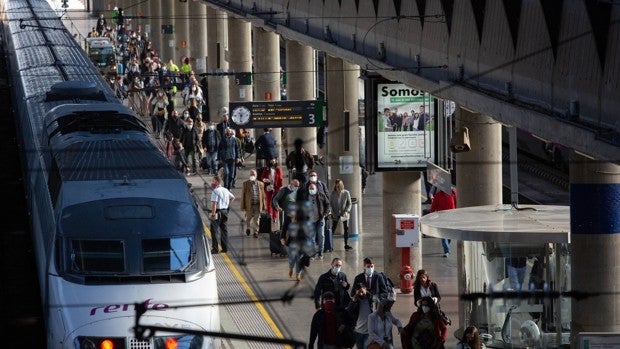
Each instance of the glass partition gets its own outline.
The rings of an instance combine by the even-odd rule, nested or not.
[[[528,244],[477,242],[464,242],[463,246],[466,259],[464,274],[464,283],[465,293],[473,296],[461,299],[464,318],[464,328],[470,325],[476,325],[480,330],[482,339],[488,348],[550,348],[569,347],[571,311],[571,298],[560,297],[562,293],[570,290],[570,252],[568,244]]]

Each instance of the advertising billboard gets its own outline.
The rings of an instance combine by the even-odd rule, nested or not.
[[[435,120],[437,108],[435,98],[423,91],[417,90],[400,83],[377,83],[375,92],[376,100],[376,133],[377,137],[376,144],[376,158],[375,169],[379,171],[400,170],[426,170],[427,161],[435,162],[436,146],[436,139]]]

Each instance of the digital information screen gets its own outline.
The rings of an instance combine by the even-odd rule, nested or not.
[[[229,105],[229,121],[237,128],[268,128],[291,127],[319,127],[323,125],[323,101],[317,100],[311,101],[265,101],[243,102],[231,102]]]
[[[378,83],[376,92],[377,100],[376,120],[377,126],[377,155],[376,170],[384,170],[426,169],[427,161],[434,161],[435,147],[435,98],[428,93],[414,89],[399,83]]]

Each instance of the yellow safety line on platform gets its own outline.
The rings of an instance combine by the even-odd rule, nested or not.
[[[276,337],[281,339],[284,338],[283,334],[268,313],[262,304],[260,303],[258,298],[251,288],[242,276],[240,272],[233,263],[227,254],[228,253],[220,254],[225,262],[231,270],[238,281],[243,287],[250,298],[254,303],[260,313],[274,332]],[[204,226],[205,232],[210,239],[212,238],[210,230],[205,224]],[[287,345],[286,347],[291,347]]]

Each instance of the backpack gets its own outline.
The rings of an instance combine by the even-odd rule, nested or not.
[[[388,277],[382,272],[380,274],[384,279],[386,287],[386,299],[391,301],[395,301],[396,299],[396,292],[392,280]]]

